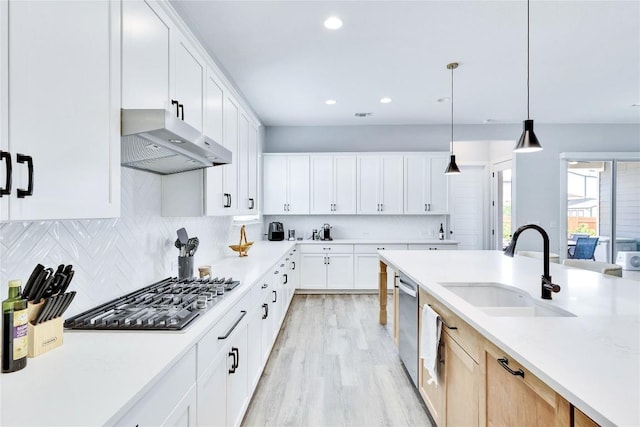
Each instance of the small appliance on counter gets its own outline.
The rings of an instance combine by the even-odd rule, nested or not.
[[[325,223],[326,224],[323,224],[321,232],[321,240],[333,240],[333,238],[331,236],[331,227],[330,225]]]
[[[283,224],[280,222],[271,222],[270,224],[269,222],[268,235],[268,240],[271,241],[283,241],[284,239],[284,231]]]
[[[294,229],[289,229],[288,232],[288,240],[291,241],[295,241],[296,239],[295,235],[296,233]]]

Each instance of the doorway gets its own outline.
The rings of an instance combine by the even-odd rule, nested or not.
[[[508,160],[494,164],[492,170],[492,201],[491,205],[492,213],[491,249],[498,250],[503,250],[509,244],[512,234],[512,202],[513,198],[512,171],[512,161]]]

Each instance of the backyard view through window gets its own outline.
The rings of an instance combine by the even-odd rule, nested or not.
[[[640,251],[640,161],[614,161],[569,161],[567,171],[567,236],[568,256],[571,257],[572,251],[578,243],[584,244],[586,238],[596,240],[593,256],[588,258],[611,263],[615,262],[619,251]]]

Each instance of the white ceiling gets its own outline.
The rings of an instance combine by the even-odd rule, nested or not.
[[[445,64],[456,61],[461,65],[455,72],[455,124],[479,124],[488,119],[501,123],[519,123],[526,118],[526,1],[236,1],[172,0],[172,4],[202,43],[235,83],[265,125],[450,124],[450,103],[438,103],[438,98],[451,96],[451,75]],[[531,117],[538,123],[640,123],[640,108],[631,105],[640,102],[640,1],[546,1],[536,0],[531,2]],[[333,14],[345,21],[341,29],[333,32],[324,28],[323,21]],[[393,103],[381,105],[378,100],[384,96],[392,97]],[[355,118],[355,112],[372,112],[372,117]],[[326,106],[324,100],[337,99],[337,105]]]

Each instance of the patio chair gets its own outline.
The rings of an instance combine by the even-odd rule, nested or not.
[[[569,257],[572,259],[590,259],[595,261],[595,257],[594,255],[596,247],[598,243],[599,237],[589,238],[580,237],[576,240],[576,244],[573,251],[569,250]]]

